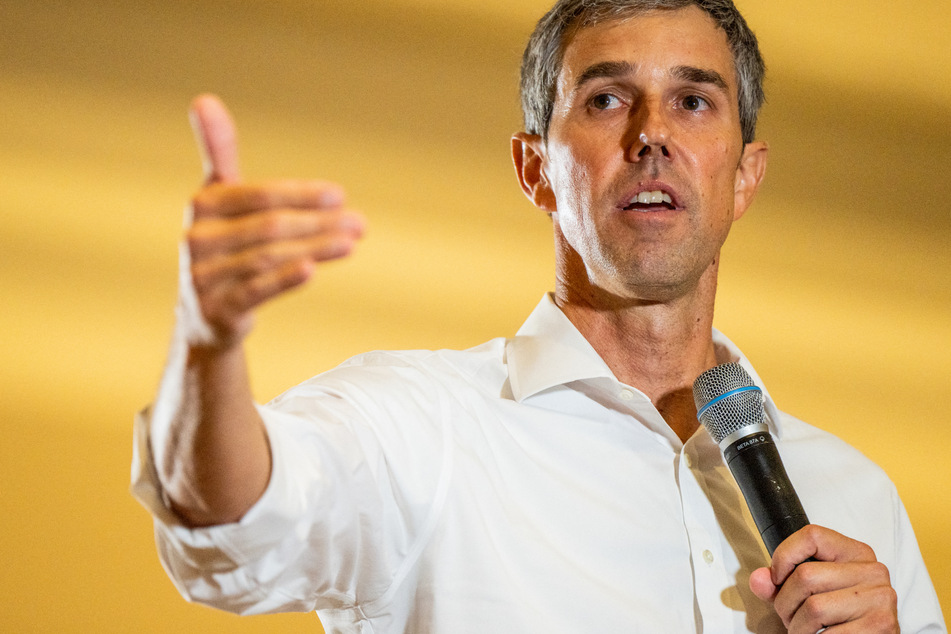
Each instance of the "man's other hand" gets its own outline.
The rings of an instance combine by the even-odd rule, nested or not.
[[[313,180],[281,180],[252,183],[243,182],[239,172],[235,125],[225,105],[216,96],[202,95],[193,100],[190,114],[197,141],[204,160],[205,182],[191,200],[192,219],[186,237],[191,259],[191,276],[203,316],[215,334],[214,348],[226,349],[240,342],[252,327],[252,309],[279,294],[304,283],[312,276],[316,263],[348,255],[364,230],[364,219],[358,213],[345,208],[343,190],[334,184]]]

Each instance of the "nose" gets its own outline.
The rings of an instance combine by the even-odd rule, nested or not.
[[[637,135],[630,148],[631,160],[635,162],[651,156],[670,158],[670,129],[663,110],[658,103],[643,103],[632,115],[631,136]]]

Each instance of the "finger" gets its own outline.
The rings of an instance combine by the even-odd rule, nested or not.
[[[357,238],[350,233],[332,232],[308,239],[269,244],[237,253],[215,257],[193,264],[192,269],[193,282],[197,291],[203,293],[217,286],[228,285],[234,282],[261,276],[273,271],[281,269],[290,263],[300,261],[316,262],[333,260],[350,254]]]
[[[824,628],[826,632],[860,632],[864,634],[875,632],[898,632],[897,609],[897,593],[889,586],[867,586],[849,588],[812,596],[797,610],[788,623],[788,631],[792,634],[814,634]]]
[[[284,208],[305,209],[337,209],[344,203],[344,194],[342,188],[335,184],[316,180],[281,180],[249,184],[213,184],[198,191],[192,200],[192,208],[195,219],[217,216],[231,216],[242,215],[270,209]]]
[[[312,276],[315,269],[313,263],[307,260],[297,260],[286,263],[282,266],[228,285],[222,285],[213,294],[206,294],[202,306],[203,316],[218,332],[221,339],[227,341],[236,339],[246,334],[245,330],[250,327],[251,311],[257,306],[278,295],[304,283]]]
[[[763,567],[753,571],[750,576],[749,583],[751,591],[761,600],[768,603],[773,603],[779,588],[772,583],[770,568]]]
[[[811,558],[819,561],[832,562],[865,561],[876,561],[874,553],[868,545],[849,538],[830,529],[814,525],[808,525],[787,538],[778,546],[773,554],[771,568],[773,585],[781,586],[800,564]]]
[[[232,117],[220,99],[214,95],[206,94],[195,97],[190,108],[190,119],[202,159],[206,183],[224,182],[232,183],[240,180],[238,161],[236,132]]]
[[[213,255],[231,253],[264,244],[317,237],[322,234],[340,232],[359,238],[364,233],[365,221],[361,215],[353,211],[339,210],[320,212],[293,210],[274,210],[267,213],[255,214],[235,219],[207,219],[192,226],[188,233],[188,243],[193,263]]]
[[[790,623],[802,612],[812,617],[817,616],[841,618],[842,612],[836,605],[853,594],[859,597],[859,590],[867,593],[869,588],[884,588],[890,590],[890,580],[887,567],[878,562],[851,562],[837,563],[816,561],[803,563],[787,580],[776,596],[774,606],[777,612],[786,623]],[[826,625],[842,622],[838,620],[830,620]]]

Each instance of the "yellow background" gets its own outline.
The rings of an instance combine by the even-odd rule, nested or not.
[[[184,203],[201,176],[184,111],[193,94],[216,91],[231,105],[240,123],[244,171],[249,177],[319,176],[343,182],[372,225],[355,258],[323,268],[316,283],[262,310],[250,345],[256,394],[263,400],[355,353],[375,348],[466,347],[514,331],[552,281],[550,222],[519,193],[508,159],[508,136],[520,127],[515,85],[522,44],[549,0],[369,0],[365,1],[237,0],[4,0],[0,5],[0,333],[3,434],[0,438],[0,630],[7,632],[318,632],[313,614],[242,619],[183,603],[164,576],[152,546],[150,519],[127,493],[132,413],[150,400],[164,362],[175,296],[176,246]],[[722,278],[717,322],[749,355],[782,408],[848,439],[890,472],[907,506],[946,613],[951,613],[950,504],[951,378],[951,231],[951,61],[947,41],[951,7],[945,0],[896,3],[891,0],[741,0],[770,64],[769,95],[759,135],[772,143],[771,166],[761,198],[730,236]]]

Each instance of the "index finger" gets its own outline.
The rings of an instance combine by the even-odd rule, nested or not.
[[[245,183],[225,185],[214,185],[202,188],[192,200],[192,209],[195,218],[219,216],[237,216],[275,209],[323,210],[340,208],[344,202],[344,193],[340,187],[332,183],[315,180],[296,180],[286,179],[256,183]]]
[[[203,161],[206,184],[236,182],[240,180],[235,125],[229,111],[217,96],[206,94],[195,97],[191,105],[189,115]]]
[[[866,544],[850,538],[830,529],[814,525],[808,525],[784,540],[776,549],[773,555],[771,570],[772,580],[775,585],[782,585],[797,566],[810,558],[823,562],[872,562],[877,561],[873,550]]]

